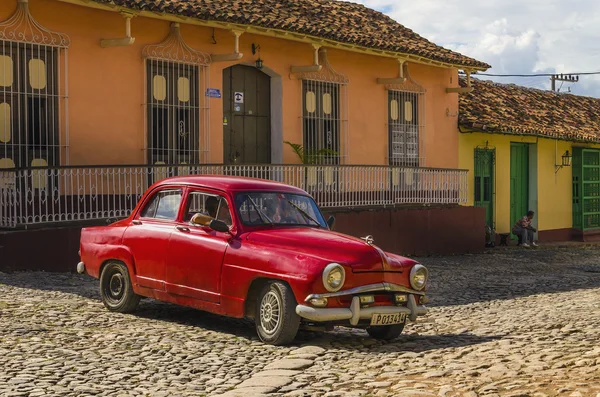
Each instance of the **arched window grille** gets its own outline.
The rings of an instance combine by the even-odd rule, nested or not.
[[[335,165],[347,163],[348,151],[348,78],[342,74],[334,70],[328,62],[326,50],[321,48],[319,52],[320,63],[322,67],[321,71],[301,74],[302,85],[303,143],[306,157],[309,162],[316,164]]]
[[[38,23],[30,13],[27,0],[18,0],[16,12],[5,22],[0,23],[0,168],[31,167],[67,165],[69,161],[68,150],[69,141],[68,126],[68,117],[67,50],[71,42],[67,35],[48,30]]]
[[[389,142],[388,159],[389,165],[413,167],[422,167],[426,165],[425,150],[425,96],[426,90],[411,78],[405,66],[404,71],[405,80],[403,84],[391,85],[386,86],[388,94],[388,122]]]
[[[146,46],[143,51],[145,61],[146,83],[146,106],[146,129],[145,150],[148,164],[194,164],[208,162],[209,138],[209,100],[204,94],[209,85],[209,66],[211,62],[210,55],[194,50],[184,42],[180,32],[179,24],[172,23],[170,33],[166,40],[159,44]]]

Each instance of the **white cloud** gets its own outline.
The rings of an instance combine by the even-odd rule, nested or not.
[[[354,0],[367,6],[382,11],[405,26],[437,44],[491,64],[492,68],[486,73],[499,74],[563,73],[600,71],[600,2],[596,0],[485,0],[478,2],[467,2],[455,0]],[[562,90],[566,91],[569,86],[573,93],[600,97],[600,75],[592,76],[582,76],[579,83],[564,83]],[[550,89],[549,77],[529,78],[502,78],[484,77],[496,81]]]

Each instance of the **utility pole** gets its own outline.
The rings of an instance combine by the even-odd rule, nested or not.
[[[555,82],[557,81],[570,82],[575,83],[579,81],[579,76],[577,75],[571,75],[555,74],[557,75],[553,75],[550,77],[551,83],[551,88],[554,93],[556,90],[556,86]]]

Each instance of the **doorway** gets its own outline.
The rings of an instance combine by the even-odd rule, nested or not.
[[[223,70],[223,136],[224,164],[271,164],[271,77],[254,67],[245,65],[236,65]]]
[[[527,214],[529,202],[529,145],[522,143],[511,143],[510,164],[510,229],[521,218]],[[518,237],[511,235],[512,240],[516,240]]]
[[[494,203],[495,185],[494,176],[495,154],[495,150],[491,149],[475,149],[474,170],[474,200],[475,206],[485,208],[486,212],[486,224],[493,229],[495,228],[494,221]]]

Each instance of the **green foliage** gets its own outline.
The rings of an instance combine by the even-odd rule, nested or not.
[[[289,145],[300,160],[304,164],[318,164],[323,163],[324,157],[330,157],[337,156],[340,154],[338,152],[330,149],[322,149],[316,150],[312,149],[306,150],[302,145],[285,141],[284,143]]]

